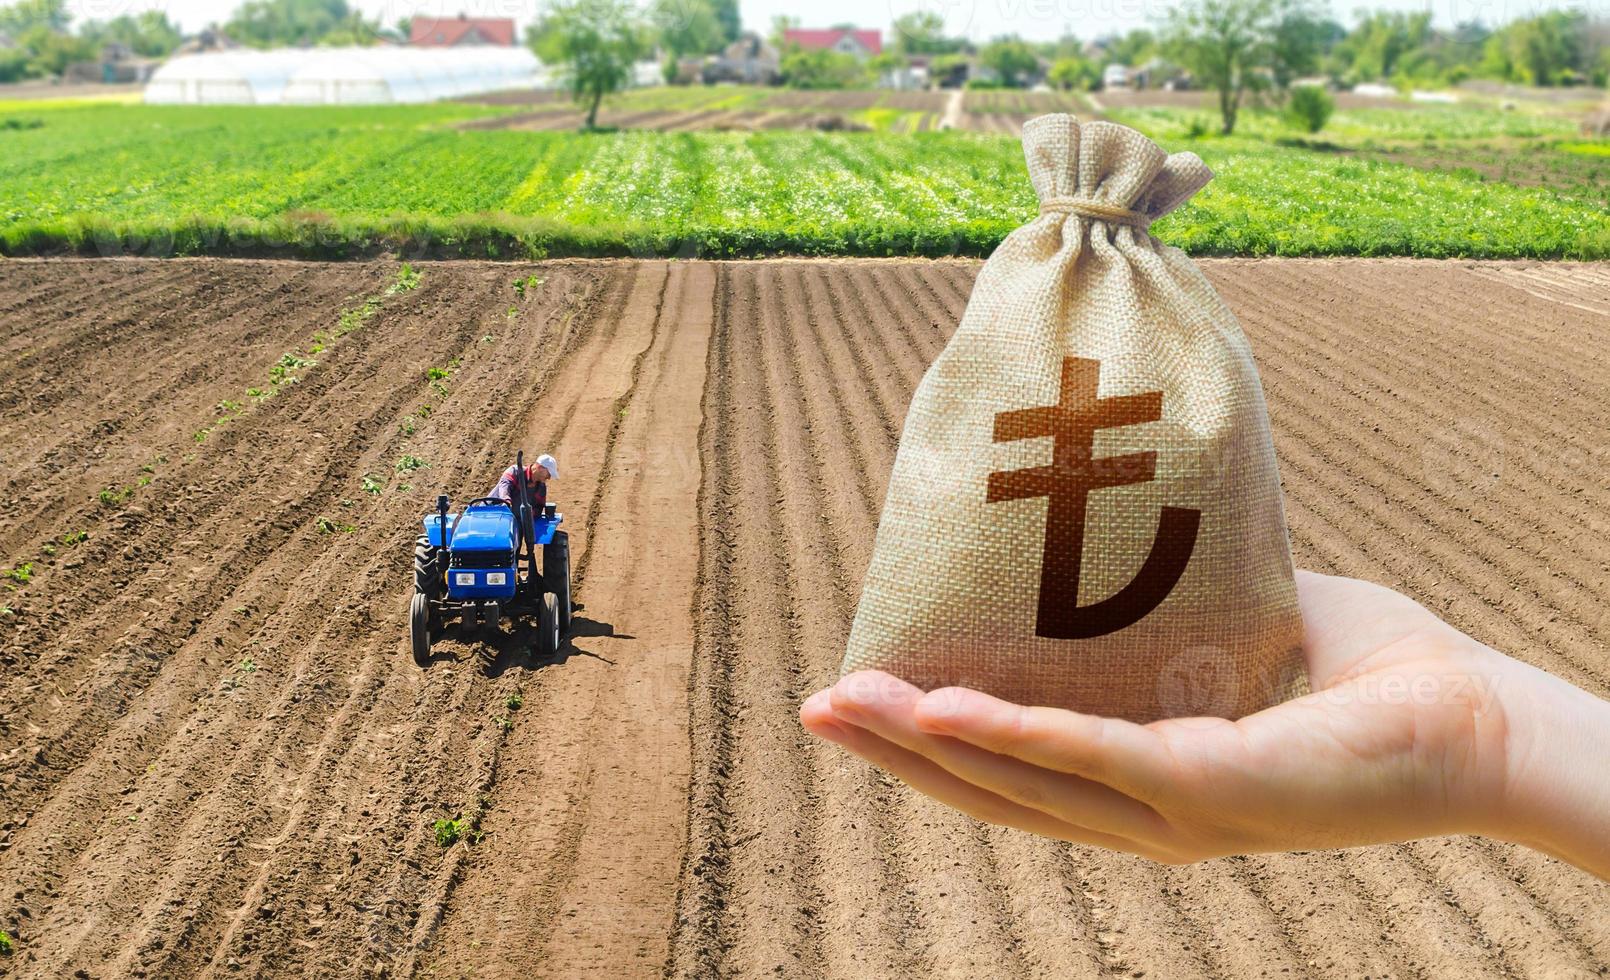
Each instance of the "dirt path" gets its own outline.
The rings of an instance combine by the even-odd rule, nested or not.
[[[959,88],[948,94],[938,128],[942,130],[959,129],[963,125],[964,102],[965,92]]]
[[[596,505],[576,553],[586,653],[540,672],[525,689],[530,702],[503,753],[484,844],[476,849],[440,933],[440,952],[425,967],[424,974],[489,976],[574,975],[606,950],[618,976],[657,974],[664,960],[685,828],[685,800],[688,775],[687,680],[693,641],[692,610],[699,543],[696,503],[700,474],[697,445],[714,276],[711,266],[655,263],[640,272],[617,328],[620,354],[584,378],[587,393],[562,446],[562,464],[586,485],[591,473],[600,476],[590,493]],[[655,815],[644,822],[620,818],[633,812]]]
[[[559,976],[1588,977],[1610,972],[1610,886],[1523,849],[1468,838],[1168,867],[974,824],[802,735],[794,718],[799,698],[834,677],[910,393],[960,317],[977,263],[888,261],[429,263],[416,290],[387,293],[396,265],[201,261],[0,262],[0,493],[0,569],[32,568],[0,601],[0,927],[18,941],[0,976]],[[1610,459],[1605,264],[1221,260],[1201,263],[1251,337],[1269,400],[1298,563],[1401,588],[1479,639],[1610,695]],[[424,672],[407,657],[403,625],[411,535],[437,491],[476,496],[516,447],[556,452],[565,475],[549,487],[574,539],[578,635],[556,662],[535,661],[529,629],[444,640]],[[436,820],[478,820],[479,842],[438,845]],[[340,337],[341,314],[372,299],[374,314]],[[288,352],[308,361],[273,386]]]

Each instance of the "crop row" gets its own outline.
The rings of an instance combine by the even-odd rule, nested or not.
[[[460,130],[450,124],[491,110],[467,105],[369,109],[268,109],[90,106],[34,112],[44,125],[0,131],[0,251],[10,255],[62,251],[343,256],[392,249],[415,255],[666,254],[985,254],[1036,211],[1018,143],[1009,138],[950,132],[904,136],[778,131],[747,133],[596,133]],[[1186,208],[1153,226],[1160,238],[1199,253],[1595,257],[1610,251],[1604,207],[1538,187],[1522,187],[1252,138],[1189,140],[1160,133],[1171,149],[1194,148],[1219,174]]]

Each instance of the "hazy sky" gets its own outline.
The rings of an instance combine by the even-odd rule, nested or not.
[[[1016,33],[1031,39],[1052,39],[1069,30],[1083,38],[1155,23],[1173,4],[1172,0],[739,0],[745,26],[766,30],[776,15],[787,14],[799,17],[807,27],[850,22],[887,31],[893,18],[915,10],[930,10],[944,15],[949,32],[980,40],[1004,33]],[[1354,9],[1431,10],[1438,26],[1447,27],[1464,20],[1477,19],[1494,24],[1545,9],[1569,7],[1610,16],[1610,0],[1347,0],[1329,0],[1332,10],[1343,23],[1351,22]],[[413,14],[457,14],[512,17],[523,25],[535,19],[542,0],[348,0],[387,25]],[[223,21],[239,3],[228,0],[68,0],[77,18],[105,18],[139,10],[162,9],[189,31],[215,20]]]

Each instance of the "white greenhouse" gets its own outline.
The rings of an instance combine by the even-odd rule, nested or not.
[[[284,102],[298,104],[356,104],[419,103],[516,88],[535,88],[540,63],[528,49],[509,47],[480,47],[472,48],[363,48],[329,49],[300,66],[285,89]]]
[[[176,57],[159,66],[146,86],[144,96],[146,103],[165,104],[278,104],[292,74],[308,59],[310,52],[295,49],[264,51],[249,50],[207,53]]]
[[[147,103],[340,105],[418,103],[508,89],[538,87],[542,75],[537,58],[526,48],[485,46],[462,48],[322,48],[259,52],[222,52],[175,58],[157,71],[145,90]]]

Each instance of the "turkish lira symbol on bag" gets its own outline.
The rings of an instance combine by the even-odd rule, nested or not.
[[[1164,506],[1148,557],[1136,576],[1116,594],[1081,608],[1078,599],[1088,497],[1095,490],[1152,481],[1155,473],[1156,451],[1097,458],[1092,454],[1096,430],[1134,425],[1161,419],[1162,391],[1106,397],[1098,397],[1100,361],[1070,356],[1063,361],[1058,404],[997,413],[994,420],[994,443],[1046,437],[1053,438],[1053,462],[1045,466],[989,474],[986,499],[989,503],[1048,497],[1036,626],[1037,636],[1059,639],[1083,639],[1105,635],[1136,623],[1159,605],[1178,582],[1194,550],[1201,515],[1199,510]]]

